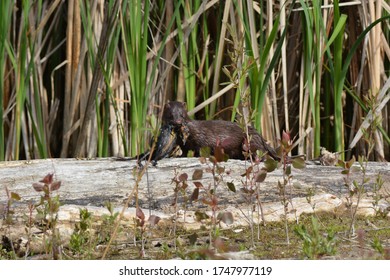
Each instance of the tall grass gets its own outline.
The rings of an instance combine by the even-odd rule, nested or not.
[[[304,57],[305,78],[304,78],[310,102],[310,107],[312,114],[314,140],[313,147],[314,157],[319,156],[320,150],[321,129],[320,114],[320,95],[321,85],[322,63],[323,35],[324,30],[322,25],[323,21],[322,19],[321,8],[317,0],[313,0],[313,9],[309,9],[304,1],[300,1],[303,8],[304,17],[303,24],[305,30],[303,33],[304,49],[303,53]],[[305,123],[305,119],[309,115],[305,113],[301,117],[303,122]]]
[[[24,108],[26,97],[27,83],[28,75],[27,71],[28,65],[28,42],[27,33],[29,26],[29,21],[28,19],[30,8],[31,7],[29,1],[22,1],[22,10],[20,30],[19,37],[19,43],[17,47],[15,60],[16,64],[15,66],[16,70],[16,97],[14,119],[14,126],[15,142],[13,142],[13,152],[12,159],[19,159],[22,128],[22,118],[26,117],[24,116]]]
[[[131,3],[124,1],[122,9],[121,24],[122,22],[123,38],[127,65],[129,68],[129,77],[131,90],[130,111],[130,116],[132,125],[131,128],[130,143],[133,156],[134,154],[144,149],[141,139],[141,133],[146,115],[148,101],[148,92],[146,91],[148,74],[147,73],[147,63],[146,59],[148,42],[148,25],[150,10],[150,2],[148,1],[143,2],[138,0]]]
[[[388,14],[390,9],[386,1],[367,2],[311,1],[227,1],[211,0],[150,1],[136,0],[53,1],[42,0],[38,1],[1,1],[0,53],[0,160],[48,157],[134,155],[146,149],[151,129],[160,115],[163,104],[168,98],[186,101],[191,113],[197,112],[196,118],[223,118],[234,121],[244,93],[248,93],[254,126],[276,147],[282,130],[287,129],[300,140],[298,153],[305,153],[308,158],[319,156],[321,145],[335,151],[345,151],[369,111],[365,98],[373,93],[382,109],[378,116],[388,116],[389,104],[382,104],[386,99],[378,94],[389,77],[390,63]],[[372,159],[389,158],[389,120],[384,117],[375,137],[376,155]],[[352,153],[359,154],[368,146],[362,140],[354,145]],[[352,14],[358,20],[351,24],[349,20]]]
[[[185,40],[185,36],[184,31],[181,27],[181,23],[187,18],[189,18],[199,9],[201,1],[197,0],[198,1],[190,1],[193,3],[186,1],[175,2],[181,4],[183,9],[183,13],[176,13],[176,24],[178,27],[178,37],[180,42],[182,42],[180,45],[181,61],[180,65],[183,67],[179,70],[183,72],[182,78],[183,76],[185,87],[185,100],[187,100],[187,106],[189,110],[193,109],[195,107],[196,95],[196,79],[197,75],[196,66],[200,64],[200,56],[199,52],[197,39],[199,35],[198,30],[200,29],[196,26],[195,26],[189,36],[189,40]]]
[[[337,0],[334,3],[334,29],[337,29],[339,27],[340,32],[338,32],[334,41],[333,55],[334,57],[334,70],[333,74],[334,92],[334,117],[335,145],[335,149],[338,153],[344,150],[344,137],[343,108],[342,100],[343,90],[343,79],[341,71],[342,67],[343,59],[342,60],[344,38],[344,34],[345,24],[338,24],[344,19],[345,22],[345,16],[340,15],[339,5],[339,1]],[[343,160],[343,153],[342,158]]]
[[[3,102],[6,98],[5,85],[6,74],[6,63],[7,49],[10,48],[8,39],[8,33],[10,28],[12,12],[12,6],[10,1],[2,1],[0,4],[1,9],[0,34],[0,159],[1,161],[5,159],[5,138],[3,114],[4,114],[4,107],[7,105]]]

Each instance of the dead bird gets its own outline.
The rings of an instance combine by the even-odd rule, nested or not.
[[[150,145],[152,148],[144,153],[143,153],[136,157],[140,166],[142,166],[142,161],[146,161],[151,160],[153,166],[157,166],[157,161],[167,157],[170,157],[179,153],[180,148],[177,143],[179,138],[181,134],[177,131],[178,129],[173,126],[169,124],[165,124],[160,128],[158,137],[156,143],[154,138],[152,138]]]

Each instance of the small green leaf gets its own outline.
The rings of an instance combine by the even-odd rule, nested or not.
[[[347,175],[351,172],[350,171],[349,169],[344,169],[341,173],[341,174],[346,175]]]
[[[227,182],[228,189],[233,192],[236,192],[236,190],[235,186],[233,182]]]
[[[267,172],[271,172],[275,170],[277,168],[278,164],[278,162],[273,159],[269,158],[264,162],[264,166]]]
[[[196,219],[199,221],[201,221],[209,218],[209,217],[205,212],[197,211],[196,210],[195,215]]]
[[[22,200],[21,199],[21,196],[20,198],[19,194],[12,192],[11,193],[11,199],[18,201]]]
[[[337,165],[343,168],[346,168],[346,163],[342,160],[338,160],[338,161]]]
[[[292,164],[294,168],[298,169],[302,169],[305,168],[305,162],[303,158],[296,158],[292,160]]]
[[[348,168],[348,169],[352,167],[352,166],[355,162],[356,160],[354,155],[347,163],[346,161],[346,168]]]
[[[334,29],[332,34],[323,50],[323,54],[328,50],[330,46],[339,34],[342,33],[344,27],[346,23],[347,17],[346,15],[341,15],[341,16],[337,22],[337,24]]]
[[[210,147],[202,147],[200,150],[200,156],[203,157],[208,158],[210,155],[211,151]]]

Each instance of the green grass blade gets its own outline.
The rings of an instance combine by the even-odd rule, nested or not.
[[[262,83],[260,91],[260,96],[259,103],[256,108],[262,108],[264,100],[267,90],[272,72],[276,65],[280,57],[283,44],[285,38],[287,33],[288,26],[285,26],[285,27],[279,39],[272,58],[269,64],[267,69],[266,74]],[[256,117],[256,123],[259,127],[255,127],[260,130],[260,120],[261,114],[257,114]],[[291,15],[291,9],[287,16],[286,21],[287,23]],[[295,5],[295,0],[292,3],[291,7]]]
[[[8,33],[11,22],[12,6],[12,1],[1,1],[0,6],[0,11],[1,9],[0,16],[1,16],[0,23],[0,161],[3,161],[5,158],[5,139],[3,122],[3,110],[4,106],[3,101],[5,97],[4,86],[5,73],[6,59],[6,47],[8,39]]]
[[[22,0],[22,12],[21,33],[17,59],[17,72],[16,95],[15,122],[15,138],[13,152],[13,159],[18,161],[20,154],[21,132],[21,125],[22,115],[24,112],[24,108],[26,97],[27,83],[27,73],[26,73],[28,46],[28,37],[27,33],[29,29],[29,20],[28,20],[30,9],[30,3],[26,0]]]
[[[334,1],[334,29],[336,34],[334,40],[333,46],[334,64],[334,119],[335,151],[340,152],[344,151],[344,129],[342,95],[342,91],[344,79],[341,74],[341,71],[343,62],[342,58],[343,48],[343,41],[345,24],[343,25],[339,23],[345,22],[346,15],[340,16],[339,8],[339,4],[338,0]],[[344,160],[344,154],[341,154],[341,159]],[[331,38],[332,40],[333,34]]]

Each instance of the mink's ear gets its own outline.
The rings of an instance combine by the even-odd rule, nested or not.
[[[187,105],[186,102],[182,102],[184,108],[187,109]]]

